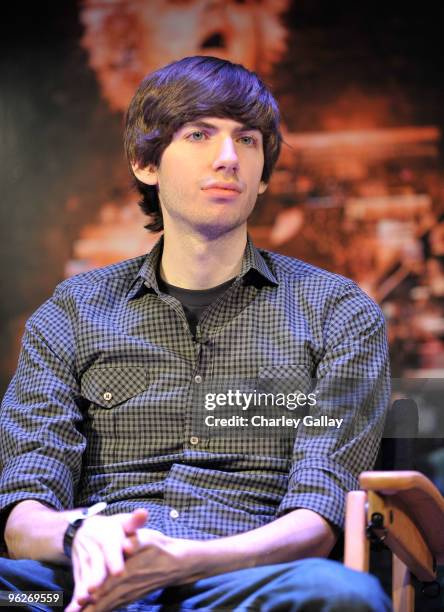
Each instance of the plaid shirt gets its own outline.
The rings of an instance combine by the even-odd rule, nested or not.
[[[377,453],[388,395],[378,390],[378,381],[388,376],[387,350],[383,316],[378,306],[351,281],[298,260],[255,248],[248,239],[239,276],[223,295],[206,309],[193,339],[180,302],[158,290],[156,272],[162,249],[162,238],[148,255],[69,278],[57,287],[53,296],[27,321],[18,368],[2,404],[0,419],[0,510],[4,513],[19,500],[34,499],[60,510],[76,506],[88,506],[100,500],[108,501],[108,515],[143,506],[150,510],[147,526],[177,537],[203,539],[234,534],[258,527],[296,508],[309,508],[341,528],[346,491],[357,488],[357,474],[371,467]],[[371,390],[356,406],[356,397],[341,407],[346,412],[367,413],[357,428],[346,428],[341,435],[294,436],[282,435],[234,435],[197,428],[198,396],[206,381],[229,380],[289,380],[300,386],[313,376],[324,395],[332,379],[370,379]]]

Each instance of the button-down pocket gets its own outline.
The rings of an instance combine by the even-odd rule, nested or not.
[[[81,388],[82,396],[94,404],[103,408],[112,408],[143,392],[147,387],[147,374],[144,368],[138,367],[127,367],[123,368],[115,367],[109,367],[107,368],[92,368],[83,375],[81,383]]]
[[[267,364],[260,367],[255,381],[249,381],[244,390],[239,382],[239,389],[242,405],[225,404],[223,408],[217,407],[210,414],[212,426],[207,428],[210,441],[210,449],[214,452],[223,452],[239,454],[245,458],[250,457],[275,458],[290,462],[298,427],[300,423],[299,418],[304,415],[312,383],[310,363],[301,364]],[[225,422],[217,421],[215,417],[226,417]],[[232,391],[238,390],[234,384]]]

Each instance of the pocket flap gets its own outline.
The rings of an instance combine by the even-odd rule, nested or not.
[[[138,367],[109,367],[105,368],[93,368],[87,371],[83,376],[81,382],[81,391],[83,396],[91,402],[105,408],[111,408],[137,395],[146,389],[147,385],[147,374],[144,368]]]
[[[259,377],[262,378],[272,379],[281,378],[281,379],[298,377],[298,376],[311,377],[311,364],[303,363],[298,364],[288,364],[266,365],[261,366],[259,370]]]
[[[301,364],[288,364],[264,365],[260,367],[259,372],[258,382],[262,389],[272,392],[285,392],[287,393],[297,391],[306,392],[311,389],[312,383],[310,364],[299,363]]]

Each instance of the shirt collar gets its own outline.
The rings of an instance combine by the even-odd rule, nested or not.
[[[128,300],[134,299],[150,291],[158,294],[159,290],[156,276],[163,248],[163,235],[160,238],[146,257],[138,273],[134,279],[126,295]],[[258,249],[254,245],[248,234],[240,272],[238,277],[243,277],[247,281],[253,281],[258,275],[269,284],[277,286],[279,283]]]
[[[240,272],[239,277],[254,277],[254,270],[264,280],[268,281],[269,284],[277,286],[279,283],[261,253],[254,245],[249,235],[247,235],[247,244],[245,249]]]
[[[130,300],[141,296],[149,291],[159,293],[156,275],[160,261],[163,248],[163,234],[147,255],[144,261],[132,283],[126,295],[127,299]]]

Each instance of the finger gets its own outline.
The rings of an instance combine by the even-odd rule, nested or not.
[[[133,534],[126,538],[122,546],[123,549],[127,556],[128,557],[132,556],[136,553],[143,549],[152,542],[152,534],[153,530],[143,528],[139,528],[135,534]]]
[[[90,542],[88,544],[88,552],[89,556],[88,559],[87,574],[82,582],[86,585],[86,595],[88,595],[94,590],[103,584],[106,579],[108,574],[107,561],[104,555],[102,548],[97,544]]]
[[[80,595],[78,590],[74,590],[72,598],[66,609],[67,612],[78,612],[83,609],[84,606],[89,603],[90,598]]]
[[[95,602],[102,601],[103,596],[107,594],[120,587],[122,583],[122,580],[126,580],[126,576],[124,574],[121,576],[108,576],[107,580],[104,582],[94,594]]]
[[[112,576],[120,576],[124,571],[125,563],[123,546],[126,539],[123,533],[119,533],[118,528],[114,533],[101,543],[102,553],[106,564],[107,572]]]
[[[107,576],[107,570],[102,551],[99,546],[88,540],[88,548],[83,547],[79,541],[78,546],[78,551],[79,577],[76,583],[76,597],[79,604],[84,605],[92,601],[91,591],[97,588],[104,582]]]
[[[136,532],[140,528],[144,525],[148,518],[148,511],[143,508],[138,508],[131,513],[128,518],[124,519],[123,526],[126,535],[130,535]]]
[[[139,550],[140,546],[139,539],[138,541],[137,534],[136,536],[132,536],[125,539],[123,543],[122,548],[126,556],[130,556],[132,555]]]
[[[79,554],[75,546],[72,553],[72,564],[74,583],[74,589],[71,601],[69,603],[65,610],[68,612],[77,612],[81,610],[81,606],[78,601],[82,594],[82,568],[83,566],[81,561],[79,558]]]
[[[65,607],[65,612],[78,612],[81,610],[81,606],[80,606],[75,598],[75,595],[73,595],[73,597],[66,608]]]

